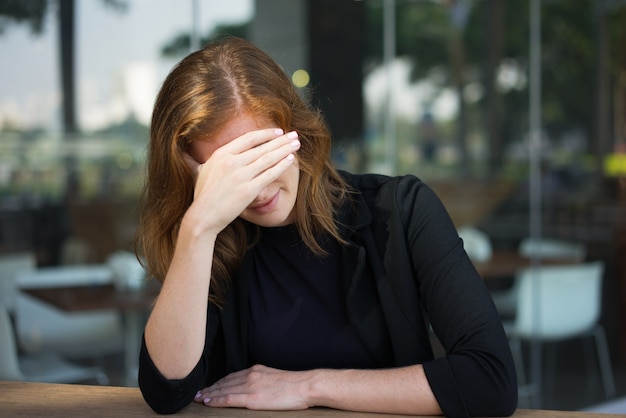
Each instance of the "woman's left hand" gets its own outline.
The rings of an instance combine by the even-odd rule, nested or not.
[[[304,395],[310,372],[298,372],[280,370],[260,365],[256,365],[250,368],[235,372],[221,379],[211,386],[199,391],[194,400],[199,403],[214,407],[238,407],[259,410],[297,410],[309,408]]]

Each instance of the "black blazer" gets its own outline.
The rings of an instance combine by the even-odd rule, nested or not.
[[[341,173],[354,190],[350,200],[345,202],[338,217],[343,235],[350,244],[343,249],[348,315],[363,341],[382,367],[397,367],[422,363],[431,387],[445,415],[449,417],[484,416],[503,416],[513,414],[517,404],[517,381],[509,346],[499,318],[487,290],[464,250],[455,228],[442,204],[430,188],[413,176],[391,177],[376,175],[355,175]],[[223,309],[210,305],[205,352],[198,365],[186,379],[168,382],[152,364],[144,344],[140,357],[140,386],[147,402],[159,413],[175,412],[191,402],[197,391],[229,373],[251,366],[247,359],[247,316],[249,280],[253,273],[250,259],[245,256],[241,268],[230,286]],[[431,326],[447,353],[444,357],[434,359],[430,339]],[[382,353],[393,353],[392,358],[384,358]]]

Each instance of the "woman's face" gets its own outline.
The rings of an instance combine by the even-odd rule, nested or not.
[[[283,174],[261,191],[245,210],[241,213],[240,217],[254,224],[265,227],[272,227],[288,225],[295,221],[295,204],[297,195],[299,179],[299,169],[297,159]],[[206,162],[215,150],[246,133],[252,131],[270,128],[277,128],[276,124],[263,118],[258,118],[246,113],[239,115],[226,124],[224,128],[209,139],[192,141],[190,145],[189,153],[200,163]]]

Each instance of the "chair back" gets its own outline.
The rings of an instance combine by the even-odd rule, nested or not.
[[[0,380],[13,380],[22,381],[24,378],[19,368],[17,349],[14,332],[11,319],[5,306],[0,303]]]
[[[472,261],[485,262],[491,258],[493,251],[491,241],[487,234],[475,227],[469,226],[465,226],[458,229],[459,236],[463,241],[463,245],[466,252]]]
[[[29,252],[6,254],[0,255],[0,302],[6,310],[12,313],[15,311],[17,295],[17,277],[22,272],[32,270],[36,268],[36,260],[34,254]]]
[[[134,253],[126,251],[118,251],[108,256],[107,263],[113,274],[114,283],[119,290],[139,290],[146,282],[146,272]]]
[[[549,238],[526,238],[519,244],[519,253],[526,257],[539,257],[545,259],[557,259],[583,261],[586,255],[585,245],[581,243]]]
[[[580,334],[589,330],[596,324],[599,318],[601,309],[601,286],[604,269],[604,264],[599,261],[586,263],[558,266],[551,266],[531,267],[520,272],[517,278],[519,285],[517,297],[517,310],[515,322],[515,333],[522,338],[561,339]]]

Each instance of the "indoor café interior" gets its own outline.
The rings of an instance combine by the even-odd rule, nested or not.
[[[153,106],[162,81],[182,58],[216,39],[233,35],[253,42],[279,64],[302,99],[323,114],[332,135],[331,160],[340,171],[416,176],[433,190],[445,207],[467,254],[493,300],[511,350],[517,376],[519,416],[544,416],[539,411],[563,411],[558,417],[626,414],[626,14],[626,0],[228,0],[32,0],[17,2],[0,0],[0,325],[0,409],[28,414],[27,395],[18,384],[29,383],[32,393],[44,392],[46,383],[71,404],[73,390],[103,401],[110,395],[138,415],[151,412],[139,397],[137,373],[144,329],[162,285],[147,273],[136,246]],[[430,336],[435,355],[446,355],[435,332]]]

